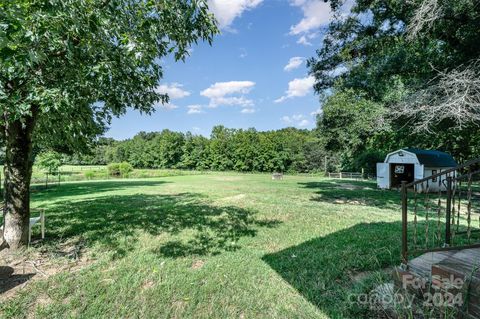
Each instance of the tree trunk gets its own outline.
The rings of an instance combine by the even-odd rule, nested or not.
[[[4,181],[4,227],[3,236],[4,242],[1,246],[14,250],[22,247],[28,245],[28,236],[30,212],[30,186],[33,162],[32,153],[32,134],[35,124],[35,111],[31,116],[25,117],[21,120],[10,122],[6,121],[5,130],[5,135],[6,155],[4,169],[5,178]]]

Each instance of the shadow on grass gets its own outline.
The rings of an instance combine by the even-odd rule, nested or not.
[[[52,185],[46,190],[44,185],[36,185],[32,186],[32,199],[39,200],[57,200],[62,197],[97,194],[105,192],[114,191],[136,187],[152,187],[159,186],[168,182],[159,180],[151,181],[121,179],[123,180],[93,181],[69,182],[58,185]]]
[[[255,218],[255,211],[231,206],[223,207],[209,205],[201,195],[189,193],[183,193],[174,195],[148,195],[144,194],[130,195],[107,195],[91,199],[55,204],[47,210],[47,234],[52,244],[59,243],[69,239],[79,237],[89,246],[98,244],[117,257],[121,257],[134,248],[143,232],[155,236],[163,234],[178,235],[179,240],[173,240],[163,243],[159,238],[160,246],[155,248],[155,252],[165,257],[177,257],[191,255],[200,255],[215,254],[240,248],[238,242],[242,237],[255,236],[259,227],[274,227],[278,222],[273,220],[263,221]],[[100,192],[115,186],[111,183],[100,183]],[[159,182],[141,182],[152,185]]]
[[[401,222],[387,223],[380,222],[368,224],[362,223],[347,229],[336,232],[326,236],[317,238],[272,254],[264,255],[263,260],[272,268],[287,282],[311,303],[333,318],[344,317],[357,317],[355,307],[350,304],[348,296],[355,291],[355,275],[361,272],[378,270],[400,264],[401,230]]]
[[[311,199],[312,201],[325,202],[337,204],[346,204],[372,206],[381,208],[398,209],[400,210],[401,204],[400,197],[400,193],[396,191],[386,190],[381,190],[377,189],[375,183],[371,181],[363,181],[347,180],[334,179],[326,181],[299,183],[303,188],[314,189],[316,194]]]
[[[14,274],[14,268],[7,266],[0,266],[0,295],[26,282],[36,274]]]

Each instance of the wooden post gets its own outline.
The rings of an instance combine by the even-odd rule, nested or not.
[[[406,188],[407,182],[402,180],[401,185],[402,210],[402,262],[406,267],[408,264],[408,199],[407,186]]]
[[[448,246],[447,247],[451,245],[451,214],[452,194],[452,187],[453,183],[452,180],[453,180],[452,176],[448,176],[447,179],[447,191],[446,212],[446,217],[445,242],[445,246]]]
[[[325,175],[327,173],[328,169],[327,156],[325,156],[324,161],[324,165]]]
[[[45,190],[46,189],[48,189],[48,173],[46,173]]]
[[[41,235],[42,237],[40,238],[44,239],[45,237],[45,213],[43,209],[40,213],[41,221],[40,219],[41,225]]]
[[[341,171],[339,177],[340,175],[340,179],[342,179],[342,173]]]

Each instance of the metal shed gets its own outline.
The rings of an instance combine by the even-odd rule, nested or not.
[[[392,189],[400,187],[402,181],[411,182],[430,176],[450,168],[456,167],[457,163],[451,155],[437,150],[425,150],[413,148],[407,148],[398,150],[387,155],[383,163],[377,163],[377,184],[379,188],[386,189]],[[442,180],[433,180],[429,188],[430,191],[435,191],[442,190],[446,187]]]

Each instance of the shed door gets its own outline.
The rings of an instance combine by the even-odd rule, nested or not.
[[[424,165],[422,164],[415,164],[414,171],[414,178],[415,180],[419,180],[424,178]]]
[[[389,164],[387,163],[377,163],[377,183],[378,187],[383,189],[387,189],[390,187],[390,183]]]

